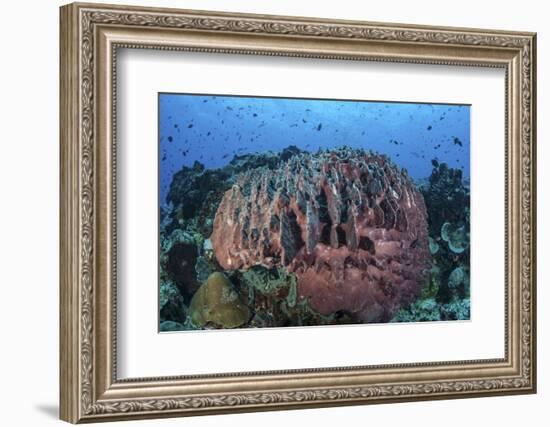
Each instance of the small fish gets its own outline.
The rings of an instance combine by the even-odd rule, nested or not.
[[[172,136],[168,136],[168,138],[167,138],[169,142],[172,142],[173,141],[173,137]]]
[[[257,117],[259,115],[257,113],[253,113],[253,117]]]
[[[305,123],[307,123],[307,120],[303,118],[302,117],[302,122]]]
[[[316,128],[317,131],[320,131],[322,127],[322,123],[319,123],[317,127]]]
[[[453,142],[456,145],[458,145],[462,147],[463,146],[462,142],[458,137],[454,137]]]
[[[430,124],[427,128],[428,131],[431,131],[432,130],[432,126]]]
[[[225,154],[221,157],[224,159],[228,157],[229,155],[230,154]]]
[[[186,127],[191,128],[194,126],[192,123],[191,123]]]
[[[176,128],[178,128],[178,124],[174,124],[174,128],[178,129]]]

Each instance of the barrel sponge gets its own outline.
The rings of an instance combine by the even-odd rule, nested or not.
[[[302,153],[280,163],[278,169],[256,168],[239,174],[232,188],[225,193],[216,212],[211,240],[215,256],[222,267],[227,270],[246,269],[259,265],[269,268],[283,267],[296,275],[298,299],[310,301],[311,307],[325,316],[343,310],[362,322],[388,321],[395,311],[413,301],[419,294],[428,277],[429,259],[427,215],[423,197],[405,171],[398,168],[385,156],[363,150],[344,148],[336,150]]]

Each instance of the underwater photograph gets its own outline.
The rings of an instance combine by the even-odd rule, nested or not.
[[[208,94],[158,93],[159,199],[159,331],[164,332],[218,329],[284,327],[403,322],[470,320],[470,105],[352,100],[266,97]]]

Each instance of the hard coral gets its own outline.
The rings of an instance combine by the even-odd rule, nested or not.
[[[432,253],[432,262],[439,268],[431,273],[440,283],[437,300],[441,305],[451,304],[454,299],[469,299],[470,243],[470,192],[468,179],[464,178],[461,170],[450,167],[446,164],[433,159],[432,163],[433,167],[428,183],[419,188],[423,195],[429,213],[428,222],[429,234],[433,241],[437,242],[438,250]],[[455,281],[457,271],[463,272],[464,281],[459,282]],[[468,312],[464,310],[458,311],[462,314]],[[442,313],[442,320],[447,319]]]
[[[441,229],[441,237],[443,241],[447,242],[449,248],[453,253],[458,254],[463,253],[469,243],[469,238],[468,234],[464,225],[458,226],[453,225],[449,222],[445,222]]]
[[[423,198],[405,171],[400,171],[387,157],[364,151],[345,149],[314,153],[300,153],[281,163],[277,169],[256,168],[240,174],[232,188],[226,192],[217,210],[211,239],[215,255],[221,266],[226,269],[246,269],[256,265],[262,265],[268,268],[283,266],[297,277],[299,299],[309,299],[312,307],[323,315],[344,311],[364,322],[388,321],[396,310],[414,300],[426,280],[429,256],[426,210]]]
[[[250,316],[248,307],[240,301],[237,294],[233,289],[228,279],[222,273],[216,272],[211,274],[206,283],[202,285],[192,298],[190,306],[191,319],[196,326],[202,327],[209,323],[226,328],[232,328],[240,326],[247,322]]]

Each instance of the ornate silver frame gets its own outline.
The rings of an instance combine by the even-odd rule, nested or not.
[[[536,35],[531,33],[360,22],[89,4],[73,4],[61,7],[61,73],[60,96],[61,174],[60,385],[61,418],[71,423],[266,410],[482,396],[500,394],[534,393],[536,389],[535,281],[536,277],[535,65]],[[116,266],[115,145],[116,55],[118,47],[181,50],[339,59],[501,67],[506,70],[506,193],[506,338],[504,359],[283,371],[168,378],[116,379]]]

